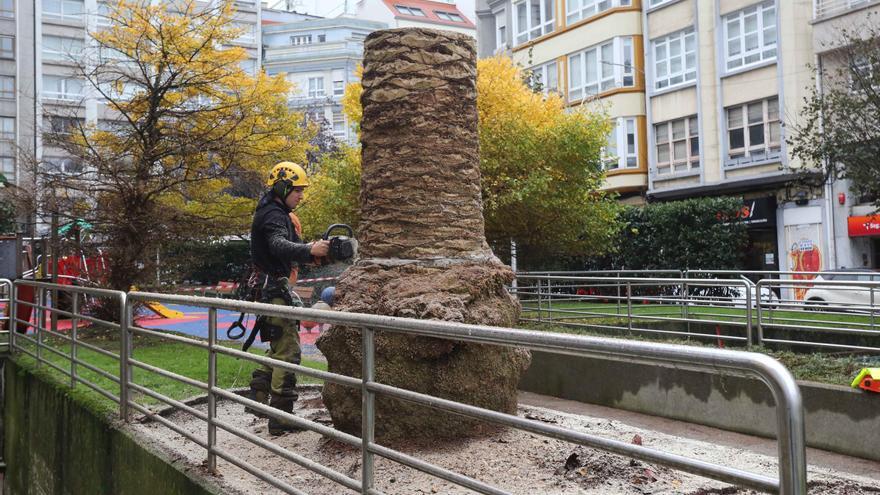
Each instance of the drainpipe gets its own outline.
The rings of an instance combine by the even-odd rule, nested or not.
[[[824,222],[826,238],[828,247],[828,261],[830,265],[826,268],[834,269],[838,268],[837,247],[836,243],[835,220],[833,197],[833,175],[824,183],[824,197],[826,217]],[[820,57],[817,53],[814,57],[815,65],[817,69],[816,80],[816,91],[821,96],[823,91],[822,78],[822,62]],[[824,134],[824,118],[820,112],[819,121],[820,134]],[[825,165],[827,171],[831,165],[826,158]]]

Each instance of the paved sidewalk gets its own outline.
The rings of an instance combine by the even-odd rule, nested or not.
[[[734,447],[769,456],[777,456],[777,444],[775,440],[747,435],[695,424],[601,406],[589,404],[526,392],[519,392],[519,404],[542,407],[568,413],[616,420],[632,426],[698,441],[713,443],[720,446]],[[880,481],[880,462],[872,461],[843,455],[812,448],[807,448],[807,461],[809,465],[822,467]]]

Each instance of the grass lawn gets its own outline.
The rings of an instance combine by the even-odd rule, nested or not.
[[[806,311],[787,309],[772,309],[762,308],[762,324],[769,324],[800,326],[870,328],[872,320],[870,314],[849,313],[822,311]],[[576,318],[604,324],[612,324],[626,318],[629,310],[624,302],[619,306],[613,302],[607,303],[583,301],[553,301],[552,312],[554,318]],[[687,317],[692,320],[726,321],[744,323],[748,312],[743,308],[720,306],[709,306],[703,303],[698,306],[686,306]],[[685,318],[683,306],[672,304],[633,304],[631,309],[633,316],[641,320],[649,320],[656,317],[667,318]],[[522,318],[537,318],[539,313],[536,303],[530,302],[523,305]],[[880,315],[875,315],[874,322],[876,330],[880,330]],[[752,309],[752,321],[757,323],[757,311]],[[544,303],[542,314],[548,316],[548,306]]]
[[[208,379],[208,355],[207,350],[180,343],[150,339],[136,338],[133,354],[135,360],[205,383]],[[204,394],[205,390],[133,366],[133,382],[176,400]],[[230,389],[248,386],[252,371],[258,364],[229,356],[217,355],[217,383],[221,388]],[[78,383],[74,394],[98,412],[105,413],[118,410],[117,404],[82,383]],[[76,353],[79,359],[118,377],[119,373],[119,360],[79,346]],[[86,380],[117,396],[119,392],[119,384],[83,366],[77,366],[77,375]],[[119,350],[118,339],[101,336],[88,336],[89,332],[81,330],[79,338],[90,344],[117,354]],[[70,371],[70,360],[44,349],[42,358],[66,370]],[[70,378],[52,367],[43,365],[45,375],[55,381],[69,386]],[[132,398],[140,404],[153,407],[163,407],[164,403],[132,390]],[[44,343],[69,356],[70,345],[61,339],[53,339]],[[326,362],[303,360],[303,366],[326,371]],[[37,364],[34,359],[22,353],[16,357],[30,368]],[[317,379],[299,374],[298,383],[320,383]],[[21,339],[16,343],[35,353],[35,345]],[[251,349],[251,353],[262,356],[265,350]],[[240,349],[240,344],[227,344],[231,348]]]

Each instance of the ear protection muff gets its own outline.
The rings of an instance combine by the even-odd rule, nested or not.
[[[292,181],[284,179],[278,180],[273,184],[272,189],[273,193],[278,197],[283,200],[292,192],[293,188]]]

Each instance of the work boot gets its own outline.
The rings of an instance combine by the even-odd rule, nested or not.
[[[290,432],[304,431],[304,428],[295,425],[291,422],[274,416],[269,416],[268,431],[270,435],[277,436]],[[292,397],[276,397],[273,395],[269,404],[272,407],[286,413],[292,413],[294,403],[296,399]]]
[[[264,391],[252,389],[248,392],[247,398],[263,404],[267,404],[269,398],[268,394]],[[265,413],[260,411],[249,406],[244,406],[245,413],[254,415],[258,418],[264,419],[270,417]]]
[[[252,372],[252,379],[249,385],[251,389],[246,397],[262,404],[267,404],[269,399],[269,391],[271,380],[271,373],[261,369],[257,369]],[[269,416],[264,413],[259,411],[248,406],[245,406],[245,412],[253,415],[259,418],[265,418]]]

